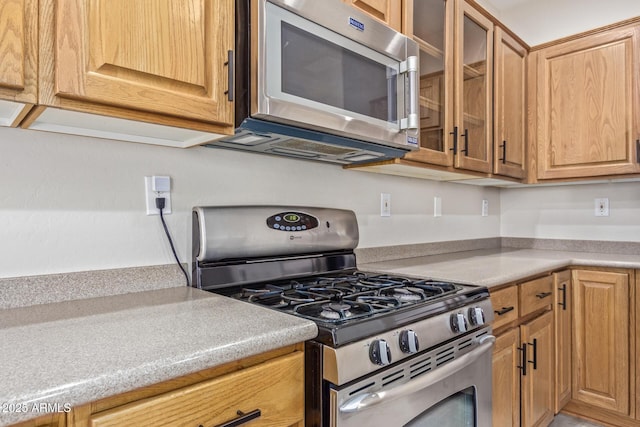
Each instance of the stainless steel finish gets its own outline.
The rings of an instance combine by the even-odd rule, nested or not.
[[[342,385],[361,377],[365,376],[379,370],[380,366],[372,362],[369,357],[370,346],[377,340],[384,340],[388,344],[391,354],[391,359],[395,362],[414,356],[403,352],[400,348],[399,341],[399,336],[408,326],[379,333],[364,340],[336,348],[332,348],[328,346],[323,346],[323,378],[336,385]],[[449,328],[451,313],[444,313],[439,315],[427,318],[411,324],[410,327],[421,340],[421,347],[425,349],[432,348],[454,338],[459,335]],[[485,320],[488,324],[493,321],[490,299],[486,299],[475,304],[488,314]]]
[[[310,254],[342,250],[352,250],[357,246],[359,237],[356,217],[352,211],[326,208],[281,206],[229,206],[227,207],[197,207],[193,209],[198,227],[195,259],[200,262],[208,262],[234,258],[278,257],[284,255]],[[279,213],[300,212],[316,217],[319,223],[317,228],[307,230],[287,232],[269,228],[266,223],[267,218]]]
[[[408,360],[399,365],[390,367],[340,390],[331,389],[331,412],[338,412],[334,426],[343,427],[370,425],[388,425],[401,426],[410,422],[431,407],[455,393],[473,386],[476,392],[476,427],[491,427],[491,350],[496,339],[490,333],[490,328],[486,327],[447,344]],[[443,359],[441,354],[446,354],[447,358]]]
[[[274,47],[268,45],[266,37],[266,8],[269,3],[287,10],[309,21],[357,43],[400,63],[410,56],[418,57],[418,46],[413,40],[359,11],[339,0],[329,2],[313,0],[258,0],[257,26],[258,30],[257,48],[258,69],[266,70],[269,52]],[[417,128],[406,132],[400,132],[400,126],[390,130],[388,125],[377,126],[365,118],[358,118],[347,112],[342,114],[283,100],[269,96],[267,92],[267,80],[266,73],[259,73],[257,84],[257,110],[252,112],[252,116],[327,132],[363,140],[369,140],[386,145],[409,148],[406,135],[418,136]],[[405,86],[408,82],[408,76],[398,76],[398,105],[402,107],[406,104],[404,100]],[[365,25],[365,31],[357,31],[348,25],[348,17],[354,17]],[[403,117],[404,111],[399,111],[398,117]],[[418,87],[414,86],[414,90],[418,96]]]
[[[419,61],[417,56],[411,56],[401,64],[400,71],[403,73],[407,73],[408,79],[408,91],[409,97],[407,118],[401,119],[401,129],[419,129],[419,83],[418,79],[419,67]]]

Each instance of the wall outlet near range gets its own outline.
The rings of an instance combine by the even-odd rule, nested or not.
[[[594,198],[595,206],[595,217],[609,216],[609,199],[607,198],[596,198],[595,200]]]
[[[165,206],[163,210],[163,215],[170,214],[171,210],[170,176],[145,176],[145,189],[146,211],[147,215],[160,215],[160,210],[156,207],[155,200],[157,197],[161,197],[165,198]]]
[[[434,199],[434,214],[433,212],[434,217],[441,217],[442,215],[442,202],[441,197],[435,196]]]

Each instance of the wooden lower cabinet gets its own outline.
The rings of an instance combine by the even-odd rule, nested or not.
[[[515,426],[519,426],[520,420],[520,369],[518,368],[521,359],[519,350],[520,346],[520,336],[518,328],[514,328],[502,334],[497,337],[493,353],[492,371],[493,381],[493,398],[492,402],[493,410],[493,426],[498,427]]]
[[[47,414],[40,417],[12,425],[12,427],[66,427],[66,413],[53,413],[51,414]]]
[[[631,415],[630,389],[630,345],[629,274],[610,271],[573,270],[574,333],[573,344],[573,400],[624,415]]]
[[[69,415],[67,423],[69,427],[148,426],[217,426],[236,421],[233,425],[270,426],[293,426],[302,427],[304,423],[304,351],[296,350],[275,357],[263,356],[259,362],[247,367],[241,367],[242,361],[229,364],[230,372],[207,379],[212,373],[196,373],[172,383],[150,386],[142,389],[74,408]],[[186,382],[192,384],[182,387],[170,388]]]
[[[555,350],[555,378],[554,411],[556,414],[571,400],[572,365],[571,361],[572,355],[572,323],[571,272],[567,270],[559,273],[554,273],[554,316]]]
[[[553,276],[546,276],[541,278],[492,292],[491,299],[496,316],[493,325],[497,337],[493,355],[493,427],[545,427],[552,421],[554,414],[554,375],[555,377],[553,314],[551,310],[553,300],[547,293],[551,291],[553,284]],[[507,315],[511,319],[507,322]]]
[[[554,418],[554,401],[553,394],[554,386],[553,315],[552,311],[546,313],[525,324],[520,327],[522,345],[527,344],[526,350],[527,366],[526,372],[522,374],[521,409],[521,426],[527,427],[547,426]]]

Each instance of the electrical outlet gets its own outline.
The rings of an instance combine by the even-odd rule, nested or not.
[[[607,198],[596,198],[595,200],[594,198],[595,208],[595,216],[598,217],[609,216],[609,199]]]
[[[391,216],[391,194],[389,193],[381,193],[381,197],[380,216],[383,217],[387,217]]]
[[[163,210],[163,215],[170,214],[171,210],[170,176],[145,176],[145,188],[146,210],[146,215],[160,215],[160,210],[156,208],[155,199],[158,197],[165,197],[165,206]]]
[[[441,197],[435,196],[434,199],[434,214],[433,212],[434,217],[441,217],[442,215],[442,204]]]
[[[484,218],[485,217],[489,215],[489,202],[487,199],[483,199],[482,202],[482,207],[481,214]]]

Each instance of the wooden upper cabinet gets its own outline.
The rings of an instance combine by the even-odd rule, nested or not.
[[[229,130],[233,124],[233,105],[228,98],[229,83],[228,52],[234,49],[234,17],[233,0],[41,0],[41,12],[45,28],[40,47],[42,88],[40,102],[45,105],[80,111],[96,112],[119,117],[187,127],[178,120],[188,120],[222,125],[218,128],[204,127],[204,130]],[[151,119],[143,114],[154,114]],[[167,116],[179,121],[172,122]]]
[[[493,23],[468,3],[461,1],[456,4],[456,32],[455,98],[456,110],[454,125],[458,131],[458,143],[455,152],[455,167],[487,173],[493,172],[491,159],[493,96],[492,88],[493,76]]]
[[[493,173],[522,179],[525,175],[526,119],[527,115],[526,100],[526,67],[527,49],[512,37],[499,27],[496,27],[494,37],[494,132],[493,155]]]
[[[405,33],[416,41],[420,50],[420,121],[419,150],[408,153],[404,159],[444,166],[453,166],[452,136],[448,133],[453,130],[453,76],[454,0],[410,0],[405,3],[403,28]]]
[[[37,103],[37,58],[38,0],[1,0],[0,6],[0,126],[16,126],[28,111],[31,105]]]
[[[401,31],[402,2],[398,0],[343,0],[343,2],[350,4],[363,11],[386,24],[390,27],[398,31]]]
[[[640,172],[638,163],[640,98],[640,26],[636,24],[612,29],[547,47],[536,52],[537,62],[536,88],[537,150],[537,179],[546,179],[586,177],[633,173]]]

